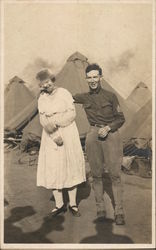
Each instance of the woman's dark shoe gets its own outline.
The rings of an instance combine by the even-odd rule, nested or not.
[[[78,206],[74,205],[75,206],[70,206],[69,204],[69,210],[73,215],[73,216],[78,217],[82,216],[81,215],[79,211]],[[74,209],[75,208],[77,209]]]
[[[67,210],[67,208],[64,204],[63,206],[59,208],[57,207],[55,207],[54,211],[52,210],[53,211],[49,214],[54,217],[55,216],[56,216],[61,213],[65,213]]]

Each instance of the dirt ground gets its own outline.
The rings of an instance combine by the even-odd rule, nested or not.
[[[105,193],[105,198],[107,206],[107,214],[108,220],[99,223],[96,219],[96,211],[94,195],[91,182],[88,181],[78,186],[78,201],[81,214],[81,217],[73,217],[69,211],[54,218],[49,217],[49,213],[54,205],[51,191],[41,187],[36,187],[36,180],[37,160],[36,156],[23,155],[20,162],[19,159],[21,156],[18,150],[7,152],[5,152],[5,164],[4,168],[5,186],[4,192],[6,205],[4,209],[4,214],[5,218],[4,225],[4,243],[11,243],[89,243],[96,244],[100,243],[104,244],[109,243],[133,243],[147,244],[151,243],[151,238],[152,234],[151,230],[152,194],[152,182],[150,178],[142,178],[138,176],[122,174],[122,178],[124,185],[124,207],[126,224],[123,226],[116,226],[113,220],[113,208],[108,193],[111,198],[111,188],[108,176],[106,176],[104,181],[108,194]],[[66,202],[68,201],[65,190],[64,195]],[[86,168],[88,172],[88,166],[86,162]]]

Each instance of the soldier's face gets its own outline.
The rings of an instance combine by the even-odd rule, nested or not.
[[[90,88],[94,90],[97,89],[100,84],[100,80],[101,76],[99,75],[99,71],[97,70],[93,70],[87,73],[86,74],[86,79]]]
[[[47,79],[45,80],[41,82],[40,82],[39,86],[41,91],[46,91],[44,92],[52,93],[53,89],[54,91],[55,86],[54,82],[51,81],[51,79]]]

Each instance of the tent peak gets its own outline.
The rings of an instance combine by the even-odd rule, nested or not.
[[[143,82],[141,82],[143,81],[139,82],[135,88],[135,89],[142,88],[147,88],[148,89],[147,85]]]
[[[14,76],[14,77],[10,79],[9,83],[17,82],[20,83],[25,83],[25,81],[24,81],[20,78],[18,76]]]
[[[71,55],[67,60],[68,61],[73,61],[78,60],[85,61],[85,62],[89,59],[80,53],[80,52],[77,51]]]

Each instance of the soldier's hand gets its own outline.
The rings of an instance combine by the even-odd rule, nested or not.
[[[99,137],[104,138],[106,137],[111,129],[109,126],[105,126],[105,127],[100,128],[98,132]]]

